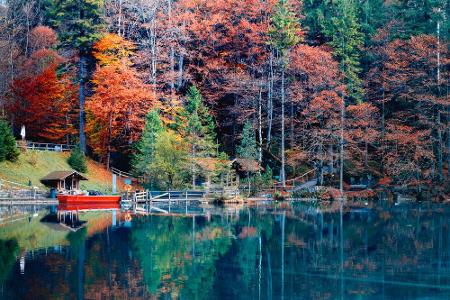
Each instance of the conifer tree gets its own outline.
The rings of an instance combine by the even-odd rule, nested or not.
[[[140,139],[136,144],[136,152],[134,156],[132,161],[133,169],[134,173],[138,175],[149,175],[149,167],[154,157],[155,149],[155,145],[157,138],[160,133],[164,131],[164,127],[159,115],[159,109],[153,109],[147,114],[146,119],[146,123],[142,135]]]
[[[280,176],[283,186],[285,186],[286,177],[285,172],[285,73],[288,63],[288,56],[290,49],[296,45],[301,41],[299,20],[294,11],[293,7],[289,4],[288,0],[279,0],[275,8],[275,11],[271,19],[271,26],[269,29],[269,44],[277,50],[279,51],[281,58],[281,165]]]
[[[195,164],[195,158],[200,157],[212,157],[216,155],[217,149],[215,127],[214,120],[207,107],[204,105],[202,97],[199,91],[195,86],[191,86],[188,91],[186,97],[186,103],[180,114],[181,120],[179,119],[176,125],[177,129],[185,139],[190,148],[190,153],[192,160],[192,184],[195,188],[196,167]]]
[[[256,160],[258,156],[258,151],[256,142],[256,138],[255,134],[254,129],[250,121],[246,121],[244,125],[243,130],[241,142],[237,149],[237,153],[238,157],[243,158]]]
[[[339,0],[333,3],[333,15],[325,25],[324,32],[329,40],[329,44],[334,48],[334,55],[340,63],[342,73],[344,74],[344,82],[346,85],[348,94],[351,99],[360,103],[363,95],[362,85],[362,81],[359,76],[361,70],[360,65],[360,52],[363,45],[363,35],[360,31],[360,26],[358,22],[356,3],[352,0]]]
[[[17,148],[15,139],[12,132],[11,128],[7,122],[3,120],[0,120],[0,162],[5,160],[14,161],[18,158],[19,154],[19,152]]]
[[[87,172],[86,158],[83,152],[77,147],[71,151],[71,153],[67,161],[70,166],[75,170],[83,173]]]
[[[77,49],[79,58],[78,74],[79,86],[79,138],[80,148],[82,152],[86,152],[85,119],[85,95],[86,83],[88,75],[87,65],[93,43],[99,38],[99,33],[102,26],[102,18],[103,0],[49,0],[47,7],[47,14],[52,26],[58,30],[59,38],[63,47]]]

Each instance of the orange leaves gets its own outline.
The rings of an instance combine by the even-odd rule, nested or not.
[[[117,63],[122,60],[123,63],[124,59],[128,59],[132,55],[135,48],[134,44],[118,35],[110,33],[108,33],[101,38],[93,47],[93,53],[94,57],[98,60],[101,66],[107,65],[113,63]]]
[[[57,38],[56,33],[54,30],[47,26],[38,26],[34,28],[33,28],[30,33],[30,46],[33,52],[40,49],[47,49],[51,48],[56,45],[57,41]]]
[[[290,72],[299,76],[304,77],[304,83],[310,88],[322,88],[336,84],[338,75],[338,69],[337,62],[332,57],[332,53],[320,47],[314,47],[302,44],[301,44],[292,49],[290,56]]]
[[[87,102],[86,107],[89,112],[87,124],[87,130],[90,136],[89,141],[94,150],[97,154],[104,155],[119,146],[127,145],[137,140],[144,124],[145,115],[154,104],[155,100],[150,86],[143,83],[135,70],[129,67],[125,62],[98,67],[91,81],[95,84],[94,93]]]
[[[139,78],[139,74],[132,67],[130,58],[133,54],[134,47],[133,43],[115,34],[106,34],[93,46],[93,54],[99,63],[91,81],[94,85],[93,89],[94,93],[87,101],[86,108],[88,112],[87,125],[88,140],[95,153],[103,157],[120,148],[125,148],[138,139],[144,125],[146,112],[153,106],[155,101],[152,87],[146,84]]]

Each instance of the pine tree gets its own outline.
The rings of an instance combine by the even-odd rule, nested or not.
[[[81,151],[86,152],[85,121],[85,87],[88,75],[87,66],[90,53],[93,43],[99,38],[99,34],[102,27],[102,18],[103,0],[49,0],[47,4],[46,11],[51,24],[58,32],[62,47],[70,48],[74,48],[78,50],[79,62],[78,70],[79,90],[79,141]]]
[[[300,30],[300,23],[298,18],[295,13],[293,8],[287,0],[279,0],[275,8],[275,12],[271,19],[271,26],[269,29],[269,44],[277,50],[278,50],[281,56],[281,165],[280,176],[283,186],[285,186],[286,177],[285,172],[285,73],[288,63],[288,54],[289,50],[301,41]]]
[[[192,184],[195,188],[196,167],[195,162],[195,157],[212,157],[216,155],[217,149],[215,127],[213,118],[208,109],[204,104],[201,94],[195,86],[191,86],[188,91],[186,97],[186,103],[180,114],[180,117],[177,121],[176,128],[181,134],[188,144],[190,148],[190,153],[192,158],[192,166],[191,170],[192,174]]]
[[[71,153],[67,161],[70,166],[75,170],[83,173],[87,172],[86,158],[84,154],[81,150],[81,149],[77,147],[71,151]]]
[[[258,150],[256,142],[256,138],[255,134],[254,129],[250,121],[246,121],[244,125],[243,130],[241,142],[237,149],[237,155],[241,158],[252,159],[256,160],[258,156]]]
[[[159,109],[153,109],[147,114],[146,119],[146,123],[142,135],[140,139],[136,144],[136,152],[134,156],[132,161],[133,169],[134,173],[138,175],[149,175],[149,167],[154,157],[155,149],[155,145],[157,138],[160,133],[164,131],[164,127],[159,115]]]
[[[356,12],[356,3],[352,0],[339,0],[333,3],[333,15],[325,25],[324,32],[326,36],[329,40],[329,44],[334,48],[334,55],[340,62],[341,70],[344,75],[344,81],[350,98],[356,102],[360,102],[363,96],[362,81],[359,76],[361,70],[360,65],[360,52],[364,42]]]
[[[17,160],[18,157],[20,153],[19,152],[17,148],[15,139],[12,132],[11,128],[7,122],[3,120],[0,120],[0,162],[6,160],[13,161]]]

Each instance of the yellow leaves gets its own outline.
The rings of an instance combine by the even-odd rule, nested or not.
[[[116,34],[108,33],[101,38],[93,47],[93,53],[94,57],[98,60],[101,66],[108,65],[112,63],[117,63],[121,61],[128,60],[133,53],[135,49],[135,45],[131,42],[123,38]]]

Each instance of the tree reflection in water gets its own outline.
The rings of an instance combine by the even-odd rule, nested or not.
[[[335,212],[326,212],[317,208],[293,204],[282,208],[273,206],[246,209],[237,214],[222,213],[210,216],[160,216],[134,217],[129,228],[113,223],[109,212],[106,217],[98,216],[89,220],[87,228],[74,233],[66,233],[61,247],[29,248],[41,244],[40,238],[54,233],[52,228],[39,226],[27,228],[27,236],[34,236],[38,239],[32,243],[22,238],[8,244],[4,240],[18,230],[0,227],[0,276],[3,286],[1,298],[46,298],[97,299],[101,298],[134,299],[152,298],[213,299],[258,299],[301,298],[326,299],[371,298],[384,299],[429,297],[438,298],[450,298],[450,234],[449,225],[450,209],[434,205],[341,209]],[[24,274],[20,274],[18,256],[25,256],[26,266]]]

